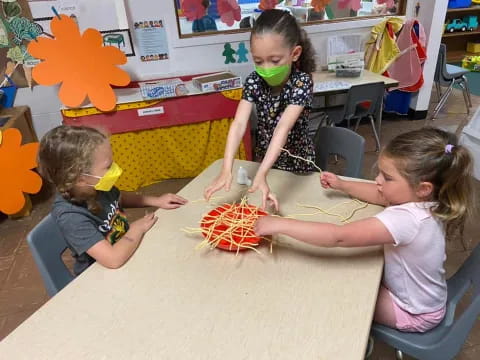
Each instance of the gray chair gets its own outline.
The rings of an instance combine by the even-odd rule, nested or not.
[[[452,92],[455,85],[459,86],[462,90],[467,110],[468,114],[472,105],[468,86],[468,82],[465,74],[469,73],[469,71],[461,67],[447,64],[446,53],[446,48],[445,44],[440,44],[434,79],[435,84],[439,101],[434,110],[432,120],[436,118],[438,114]],[[441,93],[441,86],[446,86],[448,87],[444,94]]]
[[[34,228],[27,236],[27,242],[44,282],[48,295],[53,296],[70,282],[74,277],[70,272],[62,260],[61,255],[68,247],[58,227],[50,214],[49,214],[38,224]]]
[[[349,129],[341,127],[328,127],[319,127],[314,138],[316,157],[315,163],[322,169],[327,169],[328,159],[328,155],[338,155],[344,158],[347,164],[344,175],[357,178],[361,177],[361,173],[363,164],[363,159],[365,144],[365,140],[363,137]]]
[[[402,352],[421,360],[442,360],[453,359],[460,350],[480,314],[480,245],[477,245],[468,258],[457,272],[447,281],[448,289],[447,311],[444,320],[435,328],[425,333],[405,333],[377,324],[373,325],[371,332],[374,337],[396,348],[396,359],[403,359]],[[456,307],[469,289],[471,290],[471,301],[462,313],[455,317]]]
[[[352,86],[349,90],[344,105],[324,109],[327,114],[329,124],[338,124],[346,120],[349,128],[352,120],[356,120],[355,131],[357,131],[361,119],[367,117],[370,121],[375,139],[376,143],[376,151],[380,149],[381,114],[384,94],[385,90],[385,85],[383,82],[364,84]],[[378,124],[374,123],[376,119]]]

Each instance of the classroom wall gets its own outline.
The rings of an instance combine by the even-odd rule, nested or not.
[[[139,57],[129,57],[125,68],[134,80],[145,80],[176,75],[183,75],[228,69],[244,77],[254,68],[251,62],[244,64],[224,64],[223,47],[226,42],[232,43],[233,48],[237,48],[239,42],[245,41],[248,49],[248,33],[206,36],[186,39],[180,39],[178,34],[173,0],[152,1],[148,0],[125,0],[128,19],[131,29],[134,21],[162,18],[167,28],[170,59],[145,63],[140,61]],[[56,95],[57,89],[53,87],[36,86],[33,90],[20,88],[17,96],[16,105],[29,105],[32,110],[34,126],[38,135],[42,136],[45,132],[61,123],[61,117],[59,111],[61,105]],[[308,32],[317,53],[318,62],[322,64],[326,63],[325,51],[328,37],[333,35],[352,34],[361,34],[368,38],[370,28],[380,20],[376,19],[366,19],[354,21],[306,26],[304,30]],[[133,35],[135,49],[138,46]]]

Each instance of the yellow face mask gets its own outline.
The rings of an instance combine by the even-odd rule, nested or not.
[[[113,162],[111,166],[103,176],[101,177],[89,174],[82,174],[93,177],[100,179],[99,180],[96,185],[92,186],[99,191],[103,191],[107,192],[110,191],[121,175],[123,171],[118,165],[117,163]]]

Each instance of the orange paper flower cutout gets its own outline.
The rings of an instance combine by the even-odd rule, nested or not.
[[[94,29],[87,29],[82,35],[74,20],[67,16],[62,14],[61,19],[54,17],[51,22],[51,30],[55,39],[40,37],[35,41],[31,41],[28,47],[28,51],[31,55],[44,61],[34,67],[32,75],[36,82],[43,85],[51,85],[62,83],[59,92],[59,97],[62,103],[70,107],[79,107],[87,95],[94,106],[103,111],[112,111],[116,104],[116,97],[111,85],[124,86],[130,82],[129,74],[116,66],[125,64],[127,60],[125,54],[114,46],[103,46],[102,34]]]
[[[332,1],[330,0],[312,0],[311,2],[311,6],[313,7],[316,12],[320,12],[320,11],[324,10],[325,6],[327,5]]]
[[[37,154],[40,143],[32,143],[21,145],[22,136],[19,130],[15,128],[9,128],[3,132],[3,138],[0,147],[0,211],[9,215],[19,212],[25,206],[25,198],[23,193],[35,194],[40,191],[42,184],[42,179],[38,174],[31,170],[37,167]]]
[[[260,3],[259,8],[264,11],[266,10],[273,9],[275,8],[278,3],[278,0],[261,0]]]

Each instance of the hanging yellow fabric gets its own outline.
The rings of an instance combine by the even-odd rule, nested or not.
[[[226,98],[233,100],[240,101],[242,97],[242,89],[234,89],[232,90],[226,90],[221,92],[222,95]]]
[[[375,73],[383,74],[390,65],[399,55],[400,51],[397,45],[394,33],[397,33],[403,27],[403,19],[394,17],[392,17],[384,20],[378,24],[372,27],[370,39],[366,43],[366,56],[367,69]]]
[[[122,190],[135,191],[140,187],[149,185],[166,179],[195,177],[204,169],[217,159],[223,158],[228,131],[233,118],[227,118],[218,120],[178,126],[169,127],[112,135],[110,140],[112,145],[115,160],[124,171],[116,185]],[[246,159],[245,147],[242,142],[236,158]]]

